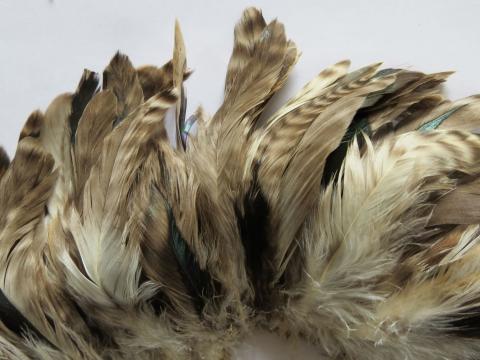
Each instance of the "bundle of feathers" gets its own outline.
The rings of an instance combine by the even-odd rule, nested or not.
[[[248,8],[235,28],[233,53],[227,71],[223,104],[210,119],[201,109],[186,120],[184,81],[189,75],[180,28],[176,26],[173,59],[161,67],[147,66],[135,69],[126,56],[117,53],[103,72],[102,86],[96,73],[85,71],[75,92],[58,96],[43,113],[35,110],[24,125],[12,162],[2,150],[0,164],[0,359],[229,359],[235,346],[256,327],[306,340],[316,345],[320,359],[476,359],[480,358],[480,96],[474,96],[452,103],[441,94],[441,85],[450,73],[427,74],[399,69],[379,69],[379,63],[349,72],[349,61],[342,61],[321,72],[270,118],[260,116],[268,101],[284,84],[299,55],[295,44],[286,38],[283,26],[275,20],[267,24],[258,9]],[[173,147],[165,129],[165,116],[170,111],[176,120],[176,136]]]

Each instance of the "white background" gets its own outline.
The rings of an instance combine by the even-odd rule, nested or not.
[[[305,1],[277,1],[259,0],[254,3],[243,1],[164,1],[144,0],[140,1],[50,0],[0,0],[0,142],[12,156],[19,132],[23,123],[31,111],[38,108],[45,109],[51,99],[59,93],[74,90],[84,67],[101,72],[115,51],[120,50],[129,55],[134,64],[162,64],[170,58],[172,52],[174,19],[179,18],[187,47],[188,65],[196,71],[186,83],[189,101],[188,115],[201,103],[209,113],[214,113],[221,101],[226,66],[232,46],[233,27],[245,6],[254,5],[262,8],[267,21],[276,18],[285,24],[288,36],[295,41],[303,54],[286,87],[274,100],[269,112],[326,66],[346,58],[352,59],[353,68],[382,60],[389,67],[403,67],[428,72],[456,70],[447,87],[447,93],[454,98],[463,97],[480,91],[480,69],[478,65],[480,56],[480,1],[441,0]],[[287,342],[260,331],[239,349],[238,359],[314,359],[315,350],[299,342]]]

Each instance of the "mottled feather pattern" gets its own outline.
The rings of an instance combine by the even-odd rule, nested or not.
[[[268,329],[282,336],[301,338],[317,346],[319,358],[380,360],[477,359],[480,355],[480,96],[451,101],[442,94],[442,85],[452,72],[427,74],[373,64],[350,72],[350,61],[342,60],[318,74],[269,118],[260,116],[271,97],[283,87],[300,54],[277,19],[267,23],[259,9],[248,8],[235,28],[233,50],[227,69],[223,103],[211,118],[200,108],[187,119],[186,81],[190,75],[182,32],[176,21],[172,58],[162,66],[147,65],[135,68],[126,55],[116,53],[101,76],[85,69],[76,90],[56,97],[44,112],[36,110],[26,120],[12,161],[0,147],[0,359],[230,359],[236,346],[256,328]],[[175,113],[176,146],[170,143],[165,124],[168,111]]]

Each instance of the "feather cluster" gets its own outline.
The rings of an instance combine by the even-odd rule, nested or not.
[[[200,109],[187,119],[183,82],[188,78],[184,43],[177,23],[173,58],[163,66],[134,68],[127,57],[117,53],[103,72],[101,87],[98,75],[86,69],[75,92],[58,96],[44,112],[36,111],[29,117],[21,133],[13,161],[0,151],[0,359],[228,359],[232,348],[257,326],[286,336],[301,337],[317,345],[319,356],[331,359],[478,359],[480,355],[480,222],[480,99],[477,95],[453,103],[442,95],[441,86],[450,73],[425,74],[401,69],[382,69],[378,63],[350,72],[348,61],[341,61],[318,74],[270,118],[260,116],[268,101],[284,84],[299,56],[295,43],[287,39],[283,25],[275,20],[267,24],[258,9],[248,8],[235,28],[233,52],[227,70],[223,103],[211,119]],[[176,120],[176,147],[172,146],[165,127],[165,116],[171,108]]]

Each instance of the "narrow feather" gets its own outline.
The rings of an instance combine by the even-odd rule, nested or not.
[[[99,81],[97,76],[98,75],[88,70],[85,70],[79,83],[76,91],[73,95],[71,107],[71,113],[69,117],[69,124],[70,128],[71,142],[74,143],[78,124],[86,106],[96,92],[98,87],[98,83]]]
[[[179,100],[176,105],[175,113],[176,135],[176,144],[178,149],[185,149],[185,143],[183,142],[182,133],[185,121],[186,101],[185,90],[183,86],[183,79],[186,68],[186,57],[185,46],[182,33],[180,27],[178,20],[175,23],[175,42],[172,62],[173,68],[173,86],[179,91]]]
[[[74,191],[75,203],[81,209],[81,202],[83,194],[83,188],[86,181],[89,176],[92,167],[98,159],[103,143],[104,138],[112,131],[114,122],[117,117],[117,102],[116,98],[110,90],[104,90],[93,97],[86,107],[79,122],[74,144],[74,160],[75,168]]]

